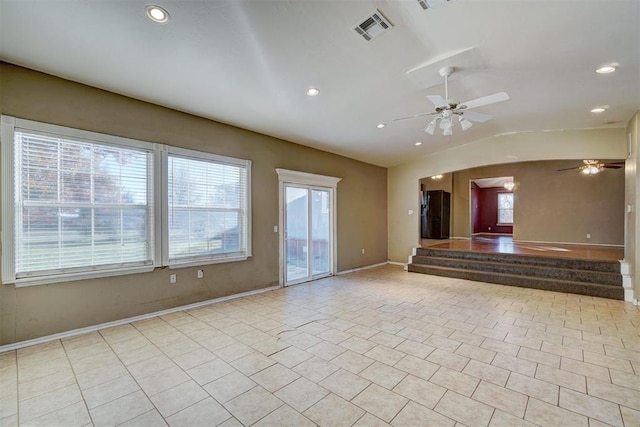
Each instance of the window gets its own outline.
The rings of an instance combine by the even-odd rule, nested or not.
[[[90,132],[2,116],[2,206],[14,208],[2,212],[2,282],[20,285],[38,284],[149,271],[161,265],[203,264],[244,259],[250,256],[249,186],[250,162]]]
[[[498,225],[513,225],[513,204],[514,200],[513,193],[498,193]]]
[[[167,264],[197,264],[204,260],[213,261],[223,261],[240,257],[244,259],[251,253],[248,244],[248,172],[250,163],[246,161],[219,157],[191,151],[170,148],[168,156],[168,259]]]

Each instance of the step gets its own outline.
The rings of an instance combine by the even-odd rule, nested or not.
[[[484,282],[513,286],[538,289],[566,293],[572,293],[590,296],[614,299],[620,300],[624,300],[624,288],[621,286],[616,286],[543,278],[502,273],[498,273],[463,269],[414,264],[409,264],[408,271],[412,272]]]
[[[597,271],[593,271],[522,264],[464,259],[445,258],[437,257],[414,256],[412,259],[412,264],[427,265],[481,271],[510,274],[524,276],[529,276],[568,281],[593,283],[614,286],[622,286],[622,276],[619,272],[615,273]]]
[[[544,267],[563,268],[579,270],[609,272],[610,273],[620,273],[620,261],[591,260],[572,258],[549,257],[534,255],[526,255],[499,253],[494,253],[445,249],[416,248],[416,256],[430,256],[442,258],[462,259],[476,261],[484,261],[517,264],[523,264]]]

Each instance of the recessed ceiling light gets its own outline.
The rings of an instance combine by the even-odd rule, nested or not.
[[[595,113],[601,113],[607,110],[606,109],[606,108],[601,107],[597,107],[592,109],[591,108],[590,112]]]
[[[380,123],[375,126],[379,129],[381,129],[385,127],[387,125],[384,123]]]
[[[611,66],[603,66],[595,70],[597,74],[606,74],[614,72],[616,69],[615,67]]]
[[[417,142],[413,145],[418,146],[422,145],[422,142],[419,141]]]
[[[312,87],[308,89],[306,93],[307,93],[308,96],[314,96],[318,95],[320,91],[316,88]]]
[[[167,11],[163,8],[159,6],[154,5],[150,5],[145,8],[148,18],[157,23],[166,23],[169,19],[169,15]]]

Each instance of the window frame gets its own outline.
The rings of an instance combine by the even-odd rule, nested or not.
[[[251,161],[165,145],[45,123],[2,115],[0,119],[0,164],[2,168],[0,175],[0,200],[3,206],[11,206],[12,209],[3,209],[1,223],[1,249],[0,264],[2,269],[1,284],[13,284],[18,287],[56,283],[150,272],[160,267],[178,268],[247,260],[252,255],[251,248],[252,237],[251,226]],[[154,240],[152,245],[151,264],[121,268],[98,268],[85,265],[85,270],[38,276],[16,278],[15,241],[15,197],[14,193],[15,177],[15,159],[14,150],[16,129],[28,132],[51,134],[62,137],[88,142],[147,151],[151,154],[153,166],[150,172],[153,181],[149,188],[153,193],[150,199],[153,204],[150,217],[153,221]],[[245,216],[246,225],[245,229],[246,253],[241,256],[229,257],[202,258],[189,262],[168,262],[168,157],[170,153],[179,156],[244,166],[246,171]]]
[[[497,193],[497,214],[496,225],[499,226],[513,226],[514,222],[508,223],[500,222],[500,212],[504,210],[510,210],[508,209],[501,209],[500,206],[500,199],[501,195],[508,194],[510,194],[512,199],[512,208],[510,209],[512,212],[512,219],[513,217],[515,200],[515,196],[513,192],[511,191],[501,191]]]
[[[171,268],[179,268],[232,262],[245,261],[252,255],[251,238],[251,171],[252,161],[235,158],[170,146],[167,146],[162,155],[163,176],[162,183],[162,196],[164,201],[162,205],[162,214],[164,219],[162,227],[162,264]],[[244,254],[231,256],[211,256],[180,260],[171,260],[169,256],[169,217],[168,194],[169,182],[168,159],[172,154],[176,157],[189,158],[197,161],[201,161],[239,166],[245,170],[245,195],[244,204],[245,208],[244,223],[246,249]]]

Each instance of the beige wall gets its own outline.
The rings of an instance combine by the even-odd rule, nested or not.
[[[625,218],[625,260],[629,263],[630,273],[631,273],[636,301],[640,298],[640,262],[638,262],[638,247],[640,247],[640,217],[637,212],[639,207],[640,197],[640,174],[638,174],[638,164],[640,161],[640,111],[638,111],[630,121],[626,130],[629,152],[625,167],[625,204],[631,207],[631,212],[627,212]]]
[[[178,277],[177,285],[169,285],[169,269],[157,269],[151,273],[19,288],[3,284],[0,289],[0,345],[195,302],[266,287],[277,284],[279,268],[278,234],[273,232],[273,226],[278,224],[278,179],[275,169],[282,168],[343,178],[337,189],[338,272],[387,261],[387,173],[386,169],[154,105],[33,71],[0,63],[0,112],[22,118],[252,160],[252,233],[253,255],[248,261],[205,266],[205,279],[195,280],[197,267],[172,270]]]
[[[545,161],[523,162],[468,169],[454,173],[453,204],[452,209],[454,237],[469,237],[471,224],[469,204],[470,190],[470,180],[491,177],[513,176],[516,184],[514,191],[515,199],[513,236],[515,240],[528,241],[580,243],[616,245],[622,246],[624,242],[624,169],[608,169],[596,176],[586,176],[575,171],[556,172],[560,169],[582,165],[582,160]],[[591,238],[586,238],[587,233],[591,234]]]
[[[535,132],[529,132],[497,136],[450,149],[409,163],[390,168],[388,172],[388,200],[389,260],[396,262],[406,262],[414,247],[418,245],[419,227],[419,216],[407,216],[408,209],[417,211],[419,205],[416,193],[420,179],[440,173],[463,170],[480,166],[539,160],[580,159],[594,158],[599,159],[618,159],[625,158],[625,130],[621,128]]]

